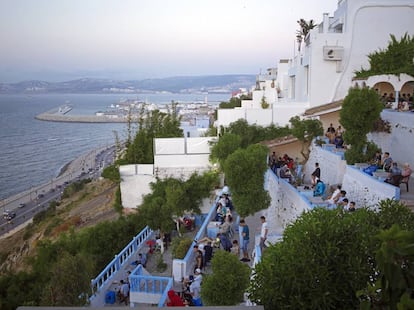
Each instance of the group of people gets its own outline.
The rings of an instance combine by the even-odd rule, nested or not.
[[[191,275],[187,278],[182,278],[182,290],[180,294],[171,289],[167,293],[168,296],[167,307],[174,307],[195,306],[199,307],[203,306],[200,293],[201,293],[202,273],[201,269],[197,268],[194,272],[194,275]]]
[[[315,197],[320,196],[324,200],[331,206],[341,207],[347,211],[355,211],[355,205],[356,205],[354,201],[350,201],[346,196],[346,191],[342,189],[341,185],[337,185],[336,189],[332,193],[332,194],[326,197],[326,191],[327,189],[325,183],[321,179],[321,172],[320,168],[319,163],[315,163],[315,168],[311,175],[312,188],[314,188],[313,195]]]
[[[344,144],[343,135],[344,131],[340,124],[335,130],[335,128],[332,123],[331,123],[326,132],[325,135],[329,140],[329,143],[334,144],[335,144],[336,148],[343,148]]]
[[[269,158],[269,162],[268,164],[272,171],[276,174],[278,169],[283,170],[284,178],[291,178],[291,171],[296,168],[295,167],[296,165],[295,160],[286,154],[282,156],[277,157],[276,153],[272,151],[272,155]],[[279,172],[280,175],[283,172]]]
[[[408,93],[402,93],[402,95],[398,98],[397,109],[399,112],[410,111],[413,107],[413,96]],[[385,107],[389,107],[389,108],[393,107],[394,104],[396,100],[393,94],[392,93],[388,95],[389,94],[385,93],[381,96],[381,101],[382,101]]]
[[[356,210],[356,203],[353,201],[349,201],[349,200],[346,196],[347,192],[344,190],[342,190],[342,186],[341,185],[337,185],[336,189],[334,190],[332,194],[328,196],[326,200],[329,204],[330,206],[334,206],[342,208],[346,211],[352,212]]]
[[[393,161],[392,157],[391,157],[389,152],[385,152],[382,156],[380,151],[377,151],[374,156],[371,162],[372,167],[374,167],[378,169],[382,169],[388,173],[387,177],[384,182],[397,186],[399,186],[401,182],[407,182],[412,173],[412,169],[408,163],[404,163],[402,170],[399,166],[397,162]]]

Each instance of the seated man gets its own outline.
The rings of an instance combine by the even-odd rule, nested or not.
[[[120,303],[124,302],[126,306],[127,304],[128,306],[129,291],[129,287],[128,283],[127,283],[123,280],[121,280],[120,283],[121,284],[118,293],[119,301]]]
[[[292,179],[291,173],[287,165],[288,164],[284,164],[282,168],[281,167],[279,174],[280,172],[280,178],[287,179],[288,179],[289,182],[291,182],[291,177]]]
[[[343,210],[347,210],[347,208],[349,201],[347,198],[344,198],[340,201],[338,201],[337,206],[337,207],[341,207],[345,209]]]
[[[321,196],[324,194],[326,187],[324,183],[324,182],[319,179],[318,178],[315,189],[313,193],[313,195],[314,197]]]
[[[403,177],[402,176],[402,172],[400,168],[398,166],[396,162],[393,162],[392,167],[389,172],[388,175],[387,180],[386,178],[385,182],[396,186],[399,186],[400,182]]]
[[[327,198],[327,202],[330,204],[336,204],[340,196],[341,190],[341,185],[337,185],[337,187],[333,193]]]
[[[340,193],[340,195],[336,203],[337,206],[343,206],[344,204],[344,200],[346,200],[345,206],[348,202],[348,199],[346,197],[346,192],[345,190],[341,190]]]
[[[385,152],[383,157],[382,164],[383,168],[386,172],[390,172],[389,171],[391,168],[393,160],[392,159],[390,156],[389,152]]]

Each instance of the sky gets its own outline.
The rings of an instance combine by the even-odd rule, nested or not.
[[[297,20],[303,18],[319,24],[325,12],[332,16],[337,6],[337,0],[127,0],[0,0],[0,82],[13,82],[35,79],[49,81],[62,81],[79,78],[135,79],[226,74],[257,74],[271,67],[276,67],[279,59],[292,58],[294,51],[295,32],[298,28]]]

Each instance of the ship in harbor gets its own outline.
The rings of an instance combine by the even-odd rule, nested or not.
[[[71,105],[67,104],[64,105],[59,107],[58,112],[58,114],[64,115],[72,110],[74,108]]]

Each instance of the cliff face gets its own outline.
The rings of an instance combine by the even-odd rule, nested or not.
[[[10,234],[0,239],[0,275],[10,272],[16,272],[30,269],[26,259],[36,254],[36,248],[39,241],[47,239],[56,240],[61,233],[67,232],[72,228],[78,230],[86,227],[90,227],[104,221],[111,221],[120,217],[113,207],[114,196],[117,188],[112,182],[105,180],[99,180],[88,184],[84,190],[65,200],[57,208],[58,212],[54,217],[48,218],[41,222],[35,225],[30,221]],[[60,220],[58,226],[53,225],[58,216]]]

